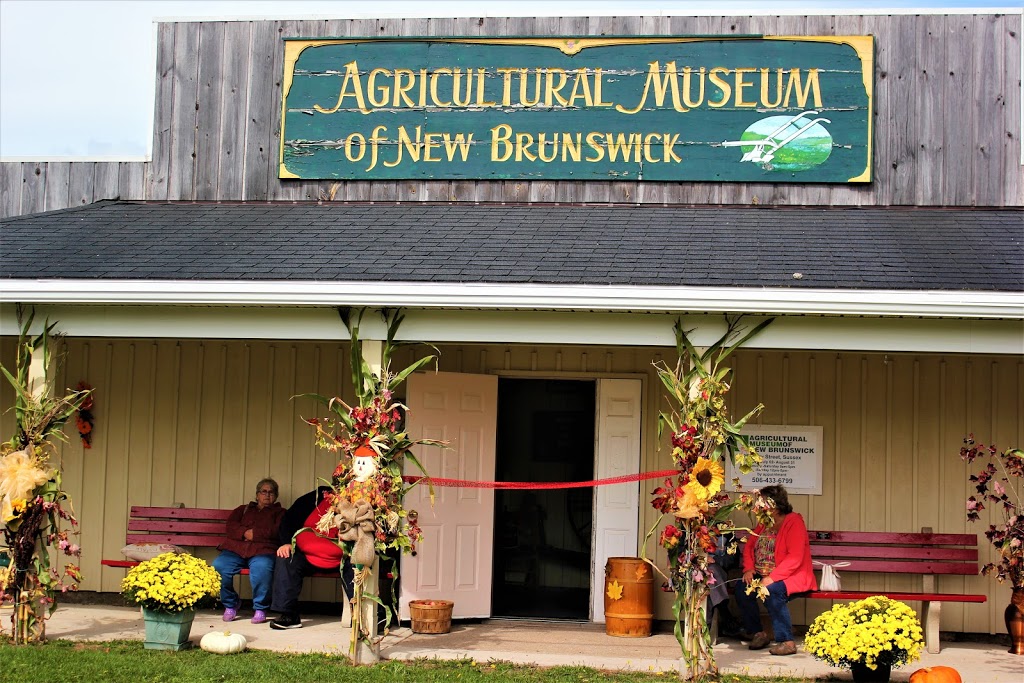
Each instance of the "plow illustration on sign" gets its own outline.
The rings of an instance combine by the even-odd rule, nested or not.
[[[829,158],[832,148],[832,137],[821,123],[831,123],[830,119],[821,117],[808,120],[806,117],[818,114],[816,110],[810,110],[791,117],[774,116],[759,120],[745,130],[740,140],[722,142],[723,147],[741,147],[744,152],[740,162],[748,161],[759,164],[766,170],[780,170],[793,171],[806,170],[819,165]]]

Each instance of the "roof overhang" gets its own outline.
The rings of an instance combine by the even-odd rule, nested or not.
[[[817,289],[625,286],[389,282],[121,280],[70,279],[62,280],[21,280],[0,280],[0,301],[32,304],[270,306],[351,306],[441,309],[638,312],[690,312],[873,317],[899,317],[1024,320],[1024,292]]]

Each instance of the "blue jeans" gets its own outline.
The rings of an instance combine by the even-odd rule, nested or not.
[[[780,643],[793,640],[791,617],[788,607],[789,596],[783,581],[776,581],[767,587],[769,595],[764,604],[771,620],[775,641]],[[748,633],[755,634],[762,630],[759,608],[759,600],[754,592],[750,595],[746,595],[747,584],[740,579],[736,589],[735,598],[739,609],[744,630]]]
[[[262,554],[246,559],[231,551],[224,550],[213,561],[213,567],[221,574],[221,601],[225,608],[237,609],[240,604],[240,598],[233,585],[234,576],[244,568],[248,568],[253,597],[253,607],[257,610],[269,610],[275,558],[274,554]]]

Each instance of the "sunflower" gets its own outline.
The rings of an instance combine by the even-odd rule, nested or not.
[[[688,486],[682,490],[682,494],[677,500],[677,508],[674,514],[677,518],[684,519],[691,519],[696,517],[700,514],[705,511],[707,507],[705,502],[700,500]]]
[[[718,462],[701,457],[694,466],[691,472],[690,477],[685,489],[693,494],[701,502],[707,501],[716,495],[721,489],[724,483],[724,470]]]

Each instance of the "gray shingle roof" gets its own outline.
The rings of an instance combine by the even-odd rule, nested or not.
[[[1007,291],[1024,291],[1024,209],[943,209],[904,207],[837,208],[704,206],[700,207],[380,204],[211,204],[108,201],[78,208],[4,219],[0,224],[0,278],[67,279],[291,280],[769,287]]]

